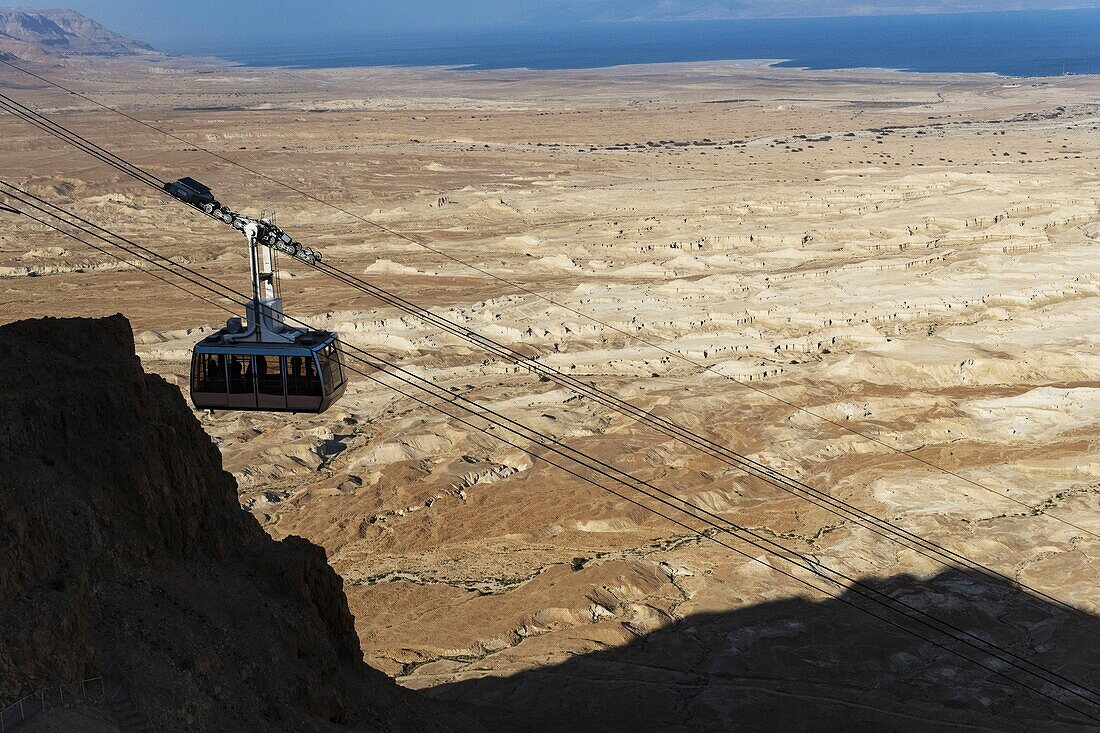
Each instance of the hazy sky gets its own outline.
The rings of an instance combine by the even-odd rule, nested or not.
[[[0,5],[43,8],[72,8],[123,34],[153,43],[177,36],[191,41],[213,33],[224,39],[236,35],[249,36],[249,46],[255,46],[257,38],[269,33],[277,37],[285,37],[299,29],[322,32],[329,29],[364,30],[403,27],[441,27],[482,24],[495,17],[514,14],[518,6],[527,5],[533,8],[544,4],[537,1],[519,0],[17,0],[8,4],[0,0]]]
[[[786,15],[840,15],[870,12],[933,11],[946,9],[989,10],[1100,5],[1100,0],[307,0],[19,0],[7,3],[0,0],[0,4],[42,8],[68,7],[78,11],[127,36],[176,49],[193,44],[201,46],[203,38],[219,44],[240,35],[242,43],[254,49],[265,35],[274,40],[302,35],[327,35],[335,31],[384,33],[393,36],[408,28],[435,31],[463,26],[520,23],[527,19],[537,23],[645,18]]]

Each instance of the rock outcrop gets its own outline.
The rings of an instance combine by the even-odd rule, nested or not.
[[[129,39],[72,10],[44,10],[25,8],[0,8],[0,58],[23,58],[35,60],[44,57],[77,56],[127,56],[154,53],[153,49],[147,44]]]
[[[475,728],[449,709],[396,686],[388,677],[364,664],[340,577],[328,566],[323,549],[295,536],[274,542],[238,504],[235,480],[222,470],[220,453],[196,421],[177,388],[142,370],[127,320],[114,318],[23,321],[0,327],[0,689],[3,700],[50,685],[102,674],[126,674],[133,695],[159,730],[310,731],[347,730],[465,730]]]

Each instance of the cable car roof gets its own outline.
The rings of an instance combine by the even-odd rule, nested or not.
[[[222,329],[196,344],[194,348],[195,353],[235,354],[271,354],[287,356],[311,356],[333,343],[338,342],[338,333],[323,331],[312,331],[305,333],[294,342],[250,341],[225,341],[226,329]]]

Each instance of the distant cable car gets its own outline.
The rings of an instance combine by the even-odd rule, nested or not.
[[[260,241],[261,223],[241,217],[241,229],[249,240],[253,298],[247,309],[247,325],[239,318],[229,318],[225,327],[195,345],[191,363],[190,395],[196,409],[322,413],[344,393],[346,382],[338,334],[329,331],[290,327],[283,321],[282,300],[278,293],[278,274],[271,246]]]

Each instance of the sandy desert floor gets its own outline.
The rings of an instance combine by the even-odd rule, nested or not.
[[[240,210],[276,209],[280,225],[341,267],[834,495],[1089,613],[1100,613],[1095,561],[1100,550],[1100,341],[1093,326],[1100,293],[1100,79],[1023,79],[869,71],[809,72],[749,63],[669,65],[566,72],[403,70],[256,71],[208,64],[73,64],[41,71],[193,142],[430,245],[412,244],[12,71],[0,69],[0,89],[166,178],[192,174]],[[505,709],[565,708],[584,696],[569,685],[623,682],[686,715],[710,715],[717,730],[766,698],[831,700],[837,715],[896,715],[899,727],[975,719],[966,707],[907,699],[909,684],[987,705],[1035,726],[1070,727],[1070,720],[928,649],[900,651],[874,669],[852,669],[877,652],[859,645],[860,624],[796,583],[370,382],[354,378],[343,401],[323,416],[202,415],[240,484],[242,501],[276,537],[297,533],[323,545],[346,583],[367,660],[409,686]],[[286,266],[283,287],[288,309],[490,406],[853,576],[908,579],[904,592],[967,623],[1016,623],[1005,643],[1097,684],[1095,667],[1074,666],[1075,621],[1035,617],[1012,587],[992,589],[684,446],[303,268]],[[190,345],[225,314],[37,225],[3,214],[0,229],[0,319],[123,312],[132,320],[144,364],[184,384]],[[248,278],[243,239],[4,115],[2,177],[243,289]],[[777,650],[789,643],[817,681],[813,692],[782,691],[798,671]],[[680,658],[677,629],[712,640]],[[612,655],[652,639],[660,659]],[[654,680],[660,669],[683,676],[669,687]],[[776,670],[770,692],[756,673]],[[857,639],[842,650],[824,638]],[[559,695],[545,700],[554,673]]]

